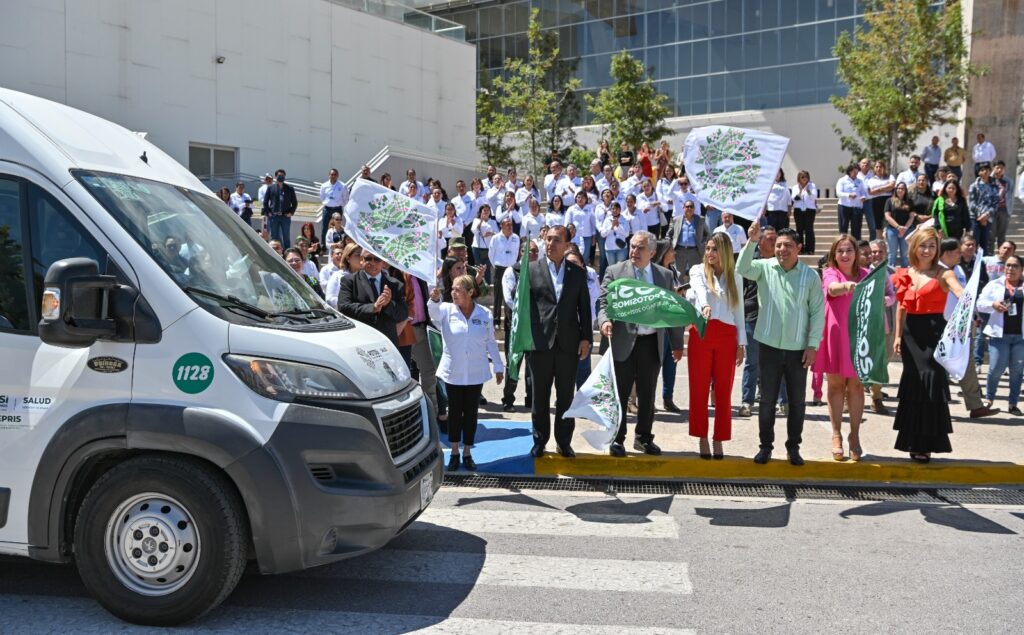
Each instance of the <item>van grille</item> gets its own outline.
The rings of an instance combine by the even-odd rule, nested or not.
[[[421,407],[418,402],[400,411],[382,417],[382,425],[392,458],[396,458],[406,453],[419,443],[423,436],[424,430]]]

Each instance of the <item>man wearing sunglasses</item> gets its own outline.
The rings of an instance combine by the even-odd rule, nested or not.
[[[403,282],[388,275],[384,262],[375,255],[364,249],[362,253],[362,270],[354,275],[345,277],[341,281],[338,300],[338,308],[344,315],[369,325],[376,329],[398,346],[398,329],[408,320],[408,307],[405,301]]]

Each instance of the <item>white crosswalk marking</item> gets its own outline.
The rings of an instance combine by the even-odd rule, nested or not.
[[[692,635],[695,631],[687,629],[548,623],[421,615],[409,615],[223,606],[198,623],[190,624],[190,628],[230,633],[255,633],[259,632],[356,634],[375,633],[386,634],[411,633],[435,635],[478,633],[498,635]],[[0,624],[17,624],[17,632],[21,635],[66,631],[69,623],[79,632],[154,633],[154,629],[113,623],[114,619],[91,598],[57,598],[5,595],[0,597]]]
[[[676,594],[691,594],[692,588],[686,563],[536,556],[532,555],[418,551],[385,549],[364,558],[359,568],[339,566],[309,570],[299,575],[308,577],[357,579],[390,581],[521,587],[539,587],[596,591],[615,591],[641,593],[658,592]]]
[[[421,516],[416,527],[421,530],[452,529],[473,534],[490,533],[532,535],[542,535],[670,539],[678,538],[677,524],[674,518],[664,515],[644,517],[635,515],[613,514],[593,514],[575,515],[559,511],[541,512],[451,508],[443,509],[428,508]]]

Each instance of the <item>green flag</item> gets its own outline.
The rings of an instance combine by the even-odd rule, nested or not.
[[[428,326],[426,329],[426,333],[428,342],[428,346],[435,364],[435,368],[440,366],[443,353],[443,338],[441,332],[434,327]]]
[[[533,350],[534,346],[531,322],[531,306],[529,274],[529,244],[524,244],[520,265],[516,294],[515,306],[512,315],[509,337],[509,357],[506,371],[510,380],[519,381],[519,369],[525,352]]]
[[[631,278],[620,278],[609,283],[608,288],[606,314],[609,319],[654,328],[695,326],[702,338],[706,325],[706,321],[687,300],[670,290],[642,281]]]
[[[849,335],[852,362],[859,379],[865,384],[883,384],[888,382],[887,360],[889,353],[886,346],[885,323],[885,288],[887,268],[881,264],[857,284],[854,290],[849,321]]]

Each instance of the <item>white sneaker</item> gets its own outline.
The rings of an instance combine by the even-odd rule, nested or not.
[[[777,415],[784,416],[788,415],[788,404],[778,404],[776,411]]]
[[[737,416],[742,417],[752,417],[752,408],[750,404],[744,404],[739,407]]]

